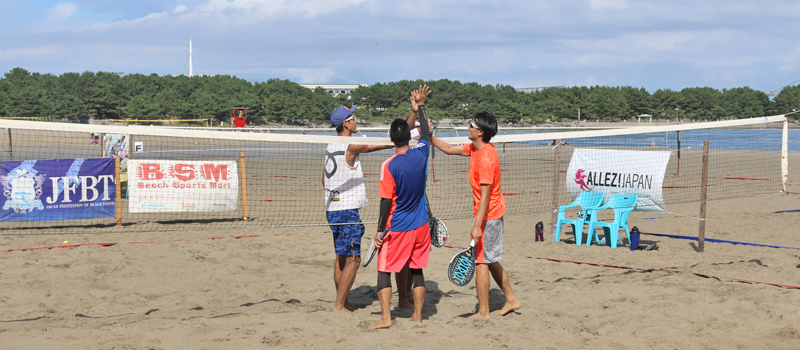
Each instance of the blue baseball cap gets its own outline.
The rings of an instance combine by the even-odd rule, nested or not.
[[[354,113],[357,107],[358,106],[354,105],[349,109],[345,106],[341,106],[335,109],[332,113],[330,119],[332,124],[336,127],[340,126],[350,114]]]

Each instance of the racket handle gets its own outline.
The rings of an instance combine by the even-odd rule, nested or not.
[[[472,239],[470,244],[469,247],[471,248],[475,247],[475,243],[474,239]]]

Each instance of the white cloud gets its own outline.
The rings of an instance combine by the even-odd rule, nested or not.
[[[78,12],[78,6],[73,3],[58,3],[47,11],[48,15],[50,19],[64,20],[68,19]]]
[[[236,0],[208,0],[192,8],[181,4],[170,12],[155,12],[133,20],[125,20],[108,23],[99,23],[92,27],[96,29],[110,29],[118,27],[128,27],[139,24],[158,25],[162,23],[199,23],[209,26],[216,25],[222,27],[243,26],[250,25],[270,19],[276,19],[288,17],[300,17],[311,18],[337,11],[343,10],[349,7],[372,2],[376,0]],[[355,20],[356,16],[347,17],[348,21]]]

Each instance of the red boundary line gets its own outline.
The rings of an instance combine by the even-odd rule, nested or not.
[[[60,248],[71,248],[75,247],[96,245],[103,246],[110,246],[120,244],[119,242],[109,242],[107,243],[94,243],[72,244],[67,244],[63,245],[42,247],[9,249],[5,250],[0,250],[0,252],[22,251],[37,250],[51,249]],[[235,236],[229,237],[235,239],[244,238],[257,237],[261,235],[245,235],[243,236]],[[126,242],[129,244],[140,244],[159,243],[155,241],[142,241],[140,242]],[[226,237],[206,237],[206,239],[214,240],[228,238]],[[183,240],[174,240],[170,242],[185,241]],[[292,234],[285,234],[288,235],[294,235]]]
[[[623,269],[642,271],[655,271],[673,273],[679,273],[685,271],[661,269],[647,269],[624,266],[616,265],[612,265],[597,263],[575,261],[559,259],[538,257],[524,256],[527,258],[536,259],[554,262],[562,262],[593,266]],[[796,289],[800,290],[800,287],[796,286],[779,284],[766,282],[755,281],[726,277],[722,277],[699,273],[689,272],[694,275],[705,278],[710,278],[718,280],[727,280],[737,282],[752,284],[761,284],[792,289]],[[466,247],[461,247],[445,245],[443,247],[459,249],[466,249]]]

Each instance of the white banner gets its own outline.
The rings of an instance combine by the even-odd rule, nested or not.
[[[239,190],[237,163],[233,161],[178,161],[130,159],[128,163],[129,179],[128,183],[129,195],[129,209],[130,213],[155,212],[220,211],[231,211],[236,210]]]
[[[566,186],[570,197],[573,201],[583,191],[605,193],[604,202],[610,199],[612,195],[617,193],[628,194],[638,194],[637,211],[656,211],[665,212],[662,194],[663,181],[670,154],[668,151],[631,151],[596,149],[575,149],[566,176]]]

